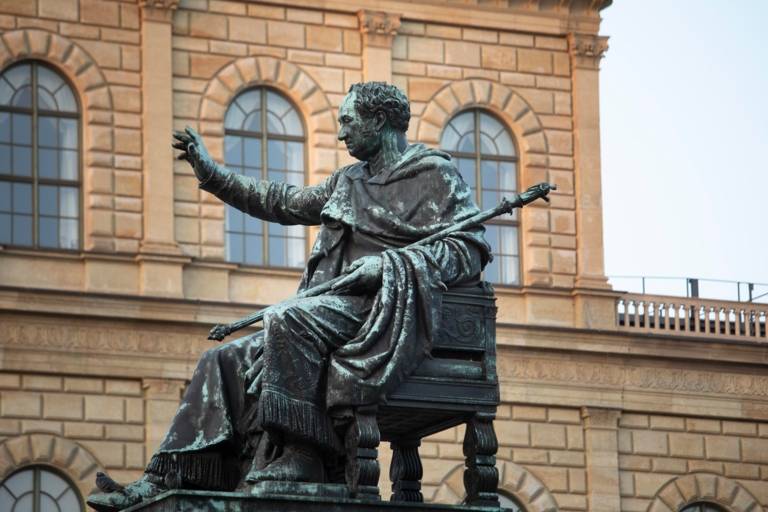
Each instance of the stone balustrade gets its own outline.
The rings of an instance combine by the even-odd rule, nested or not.
[[[657,335],[668,335],[768,342],[767,324],[768,320],[768,304],[751,303],[639,294],[624,294],[616,300],[616,315],[618,330],[651,333]]]

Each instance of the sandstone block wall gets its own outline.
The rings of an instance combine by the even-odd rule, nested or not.
[[[10,372],[0,372],[0,443],[26,435],[39,434],[49,434],[69,440],[84,448],[95,459],[96,467],[106,469],[119,480],[132,480],[141,474],[146,462],[144,451],[145,441],[145,404],[140,380],[131,380],[35,374]],[[86,475],[93,480],[95,473]]]
[[[620,487],[622,510],[629,512],[646,511],[666,484],[689,474],[709,475],[707,482],[712,485],[711,489],[702,484],[696,486],[702,498],[712,497],[731,505],[739,499],[741,506],[750,501],[750,496],[760,504],[768,504],[768,422],[734,421],[706,418],[665,416],[625,413],[620,417],[619,448]],[[673,503],[677,495],[685,493],[686,489],[676,485],[673,491],[664,495],[663,501]],[[730,489],[734,495],[717,489],[718,481],[721,488],[728,482],[738,483],[744,490]]]

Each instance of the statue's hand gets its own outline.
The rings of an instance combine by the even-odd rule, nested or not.
[[[345,272],[346,276],[332,286],[332,290],[339,294],[359,293],[378,289],[381,285],[382,273],[382,260],[380,256],[365,256],[356,260],[349,266]]]
[[[177,140],[171,145],[176,149],[183,151],[176,158],[180,160],[186,160],[192,167],[199,181],[203,181],[207,179],[213,171],[215,163],[209,154],[199,134],[190,127],[186,127],[184,132],[175,131],[173,137]]]

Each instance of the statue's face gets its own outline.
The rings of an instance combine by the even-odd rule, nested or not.
[[[381,133],[376,127],[375,117],[368,119],[363,118],[356,110],[354,104],[356,96],[356,92],[350,92],[345,98],[340,107],[338,118],[340,127],[338,134],[338,139],[345,142],[350,155],[362,161],[367,161],[381,149]]]

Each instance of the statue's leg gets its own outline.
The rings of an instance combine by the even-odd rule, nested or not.
[[[262,348],[262,335],[258,333],[211,349],[203,353],[165,438],[148,465],[142,478],[125,486],[117,484],[104,474],[97,477],[97,487],[103,492],[89,496],[88,503],[99,511],[117,511],[136,504],[169,488],[200,488],[216,490],[232,490],[239,480],[238,461],[241,446],[245,446],[243,426],[248,423],[249,410],[255,409],[245,392],[248,382],[248,376],[260,356]]]
[[[262,377],[258,408],[258,424],[276,438],[284,440],[286,456],[281,457],[262,470],[254,472],[247,477],[248,481],[277,480],[316,481],[323,478],[319,471],[310,471],[306,468],[315,465],[306,461],[320,459],[319,452],[342,454],[343,447],[325,410],[325,382],[328,360],[334,350],[356,336],[370,308],[371,299],[363,296],[320,296],[288,301],[270,309],[264,317],[264,345]],[[301,458],[303,467],[293,462]],[[316,457],[311,453],[319,451]]]
[[[255,408],[246,392],[249,382],[249,375],[261,355],[263,334],[259,333],[224,344],[218,345],[204,352],[200,359],[167,434],[147,468],[147,472],[163,475],[178,473],[181,487],[191,487],[215,490],[232,490],[239,480],[238,458],[243,455],[242,449],[246,447],[245,431],[248,426],[249,418],[255,415]]]

